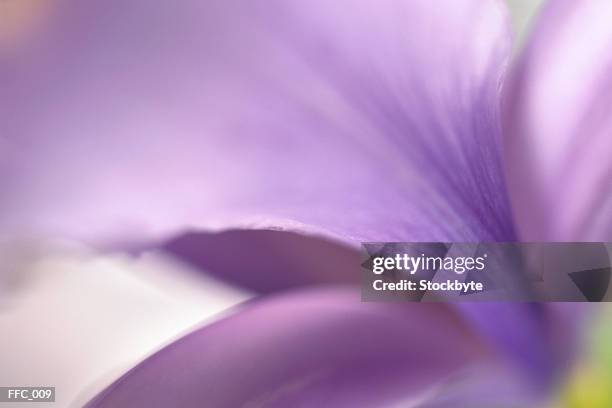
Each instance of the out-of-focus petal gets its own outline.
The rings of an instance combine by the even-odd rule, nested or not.
[[[540,15],[528,45],[506,87],[505,130],[504,143],[510,192],[521,238],[525,240],[610,240],[612,236],[612,130],[612,32],[612,3],[604,1],[583,1],[560,0],[550,2]]]
[[[122,407],[191,406],[232,407],[244,406],[263,407],[311,406],[324,407],[377,407],[402,402],[402,406],[413,406],[443,393],[444,384],[467,369],[485,361],[486,352],[445,305],[432,305],[366,304],[358,302],[352,290],[336,289],[294,293],[253,303],[229,318],[201,329],[183,338],[149,358],[122,377],[91,402],[90,407]]]
[[[171,261],[160,253],[147,253],[136,259],[120,256],[98,256],[79,246],[67,243],[0,242],[0,276],[10,271],[20,278],[17,285],[3,288],[0,280],[0,356],[3,365],[0,371],[0,384],[49,384],[57,388],[55,405],[59,407],[81,406],[105,388],[108,384],[151,353],[207,322],[220,318],[225,310],[250,298],[251,294],[222,284],[180,264]],[[19,255],[15,263],[6,263],[11,257],[10,251]]]
[[[245,287],[260,293],[267,293],[297,287],[316,285],[351,284],[358,285],[361,279],[360,254],[353,248],[332,241],[290,232],[255,230],[237,230],[213,234],[199,233],[184,234],[160,247],[166,252],[189,264],[241,287]]]
[[[509,49],[505,11],[500,2],[475,0],[439,2],[398,0],[337,2],[323,1],[271,1],[219,0],[174,2],[141,0],[127,2],[116,0],[90,1],[58,0],[38,38],[1,55],[0,225],[3,231],[29,231],[100,240],[165,237],[187,227],[208,229],[242,226],[310,230],[344,238],[375,240],[512,240],[513,234],[499,159],[498,88]]]
[[[239,285],[261,293],[267,293],[295,287],[331,284],[359,284],[361,278],[359,253],[353,249],[319,239],[286,232],[262,231],[231,231],[219,234],[188,234],[165,245],[164,250],[208,272]],[[558,383],[566,373],[576,352],[580,339],[576,334],[581,332],[581,323],[587,311],[584,305],[556,305],[532,303],[477,303],[459,303],[451,306],[465,321],[507,364],[517,370],[532,386],[534,391],[548,389]],[[425,308],[433,305],[413,305]]]
[[[455,306],[466,320],[506,361],[511,366],[520,371],[532,386],[534,391],[545,389],[549,390],[563,380],[571,368],[578,349],[584,339],[580,335],[584,328],[584,318],[588,311],[588,306],[575,304],[503,303],[462,303]]]

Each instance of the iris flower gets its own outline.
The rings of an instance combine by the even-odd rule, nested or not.
[[[512,62],[511,32],[503,2],[492,0],[395,0],[307,1],[187,0],[176,2],[151,0],[21,1],[17,7],[22,29],[0,29],[0,229],[5,236],[59,237],[83,242],[96,248],[131,251],[158,247],[179,258],[263,294],[220,321],[201,327],[138,364],[90,402],[90,407],[412,407],[530,406],[543,400],[569,367],[576,341],[581,309],[558,304],[368,304],[358,301],[358,250],[360,241],[607,241],[612,236],[611,85],[612,2],[553,0],[542,11],[522,53]]]

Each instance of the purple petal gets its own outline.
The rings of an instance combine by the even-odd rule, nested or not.
[[[261,231],[232,231],[219,234],[188,234],[169,243],[163,248],[175,256],[223,279],[261,293],[268,293],[294,287],[344,283],[356,285],[360,284],[359,254],[355,251],[332,242],[285,232]],[[451,306],[474,331],[511,366],[522,374],[536,390],[550,389],[565,375],[576,352],[581,331],[579,325],[587,311],[579,305],[568,305],[525,303],[460,303]],[[424,312],[429,305],[413,305]]]
[[[257,230],[238,230],[214,234],[196,233],[185,234],[169,242],[162,247],[166,252],[200,269],[237,285],[251,289],[259,293],[268,293],[286,289],[313,285],[360,284],[360,253],[354,249],[331,241],[289,232]]]
[[[27,231],[99,241],[164,238],[188,228],[269,227],[315,232],[358,240],[510,240],[514,238],[500,166],[498,112],[498,89],[509,49],[506,17],[501,2],[476,0],[432,1],[357,0],[350,2],[213,0],[172,2],[103,0],[87,2],[64,0],[52,11],[38,37],[10,53],[0,54],[2,132],[0,226],[6,233]]]
[[[584,319],[589,309],[584,305],[572,304],[512,303],[501,303],[463,303],[455,305],[467,322],[498,352],[503,356],[508,364],[521,372],[535,390],[551,390],[557,384],[562,381],[570,370],[580,345]]]
[[[512,80],[507,86],[505,128],[505,161],[508,168],[510,189],[521,238],[525,240],[552,240],[567,241],[580,240],[607,241],[612,238],[612,137],[612,57],[612,3],[604,1],[579,2],[568,0],[549,2],[538,20],[533,35],[512,76]]]
[[[334,407],[385,406],[403,401],[425,399],[443,395],[443,385],[455,375],[486,360],[486,354],[456,317],[443,305],[427,305],[369,304],[359,303],[353,290],[336,289],[321,291],[296,293],[253,303],[227,319],[196,331],[160,351],[130,371],[92,401],[90,407],[156,407],[166,406],[195,407],[204,405],[214,407],[262,406],[269,407],[307,406]]]

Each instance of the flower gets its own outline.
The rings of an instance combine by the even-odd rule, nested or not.
[[[377,406],[390,405],[461,406],[464,402],[530,404],[548,391],[572,354],[577,309],[551,304],[386,305],[358,303],[351,270],[358,241],[460,241],[607,240],[611,233],[610,193],[608,64],[611,6],[601,2],[552,1],[543,11],[526,49],[506,76],[511,50],[510,31],[502,2],[466,0],[444,2],[386,0],[371,2],[205,0],[173,3],[152,0],[58,1],[44,17],[34,19],[32,34],[1,51],[0,226],[5,235],[61,236],[101,247],[127,249],[147,243],[192,261],[213,271],[265,292],[302,288],[244,304],[233,316],[200,329],[158,352],[123,376],[91,402],[90,406]],[[248,265],[250,246],[269,241],[271,250],[292,249],[285,271],[258,250]],[[203,243],[225,241],[218,251],[235,251],[237,262],[207,251]],[[230,229],[283,229],[279,232],[205,234]]]

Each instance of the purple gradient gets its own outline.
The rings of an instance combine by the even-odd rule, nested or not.
[[[305,286],[340,284],[358,285],[360,277],[360,256],[357,250],[330,241],[289,232],[257,230],[236,230],[216,234],[194,233],[184,234],[163,245],[163,250],[179,259],[236,285],[242,286],[263,294]]]
[[[472,369],[492,358],[457,316],[444,305],[368,304],[360,303],[354,290],[336,288],[316,291],[297,292],[250,303],[232,317],[195,331],[148,359],[112,385],[87,406],[94,407],[128,406],[133,407],[194,406],[228,407],[249,406],[283,407],[296,406],[343,407],[383,406],[423,395],[435,400],[437,392],[427,395],[430,387],[452,382],[451,373]]]
[[[372,240],[511,240],[515,238],[502,174],[498,96],[500,82],[510,49],[504,10],[498,3],[469,0],[447,2],[443,12],[429,1],[380,0],[374,8],[369,0],[352,1],[351,6],[327,1],[274,0],[263,3],[240,0],[183,1],[175,3],[145,0],[129,1],[111,0],[86,2],[62,0],[43,37],[1,65],[4,154],[2,159],[0,221],[1,230],[69,237],[104,245],[127,240],[161,240],[193,229],[258,228],[272,227],[301,232],[310,230],[347,241]]]
[[[359,241],[482,241],[610,239],[610,178],[609,57],[601,59],[612,32],[599,18],[610,15],[612,6],[560,1],[551,3],[540,19],[526,51],[505,82],[510,56],[510,31],[502,1],[355,0],[350,2],[217,0],[169,2],[150,0],[58,0],[39,36],[18,49],[0,55],[0,229],[7,234],[70,238],[105,247],[145,241],[241,284],[267,293],[317,283],[348,283],[353,249]],[[445,382],[473,365],[489,367],[485,374],[519,370],[510,403],[545,394],[568,364],[578,333],[578,309],[553,305],[467,305],[459,309],[441,305],[363,305],[350,289],[311,290],[250,302],[227,319],[195,331],[141,363],[92,401],[91,406],[237,406],[252,401],[264,406],[377,406],[423,398],[432,406],[462,406],[495,389],[480,375],[468,395]],[[283,230],[277,233],[241,232],[206,235],[231,228]],[[273,263],[254,250],[282,251],[283,256]],[[238,248],[244,253],[240,259],[227,254]],[[316,256],[334,259],[324,267]],[[578,88],[576,75],[589,80]],[[323,235],[336,243],[319,241]],[[299,238],[287,231],[311,236]]]

